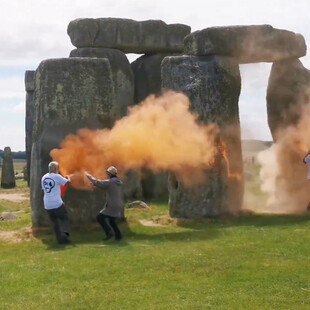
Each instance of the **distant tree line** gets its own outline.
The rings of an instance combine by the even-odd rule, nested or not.
[[[12,152],[12,155],[13,159],[22,159],[26,160],[26,152],[24,151],[20,151],[16,152]],[[3,152],[5,151],[1,150],[0,151],[0,156],[2,160],[3,157]]]

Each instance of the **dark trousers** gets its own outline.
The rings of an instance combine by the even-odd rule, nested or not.
[[[112,235],[112,229],[113,229],[115,237],[115,239],[120,240],[122,237],[121,233],[116,223],[116,217],[109,216],[101,213],[99,213],[97,217],[97,220],[105,232],[106,236],[109,237]]]
[[[58,208],[47,210],[48,213],[51,220],[53,224],[53,229],[56,236],[57,241],[59,244],[63,244],[70,243],[70,239],[69,238],[70,234],[70,230],[68,218],[66,209],[65,208],[64,204]]]

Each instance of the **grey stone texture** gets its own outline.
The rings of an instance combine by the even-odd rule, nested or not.
[[[174,56],[170,54],[163,53],[159,54],[149,55],[144,55],[138,58],[130,64],[134,75],[134,81],[135,87],[134,100],[136,104],[144,100],[148,95],[153,94],[159,95],[161,92],[161,63],[164,58],[168,56]]]
[[[295,124],[299,121],[302,110],[302,106],[310,103],[310,71],[304,67],[300,60],[296,59],[286,60],[275,62],[272,66],[267,89],[267,108],[268,122],[274,141],[277,141],[277,134],[279,130]]]
[[[0,220],[2,221],[17,220],[18,218],[18,216],[12,212],[2,212],[0,216]]]
[[[116,104],[114,106],[114,113],[116,118],[118,119],[128,114],[127,113],[128,107],[134,105],[134,76],[129,62],[125,54],[119,50],[106,48],[78,48],[70,52],[70,57],[78,57],[101,58],[108,59],[111,67],[113,83],[114,83],[115,98]],[[129,172],[126,176],[126,181],[123,186],[124,198],[127,199],[134,199],[142,197],[142,189],[140,180],[137,173]]]
[[[16,186],[15,181],[15,176],[13,162],[12,153],[10,147],[6,147],[4,148],[2,165],[1,180],[1,187],[6,189],[13,188]]]
[[[214,27],[204,29],[200,31],[195,31],[184,38],[184,48],[185,54],[205,56],[212,55],[217,55],[233,57],[240,63],[272,62],[292,58],[298,58],[306,55],[306,46],[304,38],[301,34],[296,34],[293,32],[274,28],[270,25],[254,25],[250,26],[236,26]]]
[[[30,184],[32,217],[33,227],[46,226],[49,222],[43,206],[43,194],[40,183],[42,177],[48,170],[48,164],[51,160],[50,151],[54,148],[58,148],[62,140],[69,134],[75,134],[79,128],[111,128],[115,121],[114,109],[113,105],[117,104],[115,100],[114,87],[110,63],[105,59],[81,58],[66,58],[62,59],[51,59],[41,62],[35,73],[35,119],[33,133],[33,145],[31,157],[31,179]],[[97,213],[105,203],[104,191],[91,192],[69,188],[65,197],[65,201],[71,224],[78,224],[93,222]]]
[[[111,68],[114,85],[115,93],[115,100],[119,103],[115,106],[120,109],[114,112],[118,118],[123,116],[127,114],[127,107],[133,105],[134,91],[134,78],[129,61],[124,53],[120,51],[115,49],[101,48],[77,48],[79,49],[72,50],[69,57],[78,57],[101,58],[105,58],[109,60]]]
[[[161,92],[161,63],[163,59],[167,56],[172,56],[167,54],[156,54],[152,55],[144,55],[136,59],[131,65],[134,74],[135,84],[135,94],[134,99],[135,103],[139,103],[145,99],[148,95],[152,94],[159,95]],[[142,184],[143,196],[145,199],[164,198],[168,198],[168,177],[167,173],[159,173],[155,174],[148,170],[143,171]]]
[[[26,71],[25,72],[25,88],[26,92],[32,92],[34,91],[35,83],[34,84],[35,78],[35,71],[33,70],[28,70]]]
[[[142,199],[143,195],[141,182],[141,178],[137,172],[133,170],[129,170],[125,177],[121,180],[125,181],[123,183],[122,189],[125,201],[129,201],[134,200],[138,200]]]
[[[220,153],[215,160],[214,168],[206,171],[206,177],[203,184],[189,188],[185,188],[181,181],[177,179],[175,175],[170,174],[169,183],[169,205],[171,217],[190,218],[210,216],[215,216],[227,212],[231,213],[241,209],[243,196],[243,174],[238,103],[241,85],[240,75],[238,63],[233,58],[212,56],[207,57],[187,56],[165,57],[162,63],[162,88],[183,91],[189,98],[191,102],[191,110],[197,113],[199,122],[206,124],[217,123],[221,130],[219,138],[227,144],[231,172],[237,173],[242,178],[238,179],[228,178],[227,165]]]
[[[32,140],[33,123],[34,113],[34,91],[35,71],[26,71],[25,74],[25,80],[26,100],[26,104],[25,131],[25,142],[26,150],[27,170],[26,179],[29,187],[30,177],[31,156]]]
[[[70,37],[72,44],[77,47],[100,47],[117,49],[126,53],[136,53],[140,54],[149,53],[181,52],[183,49],[183,40],[186,35],[190,33],[190,27],[182,24],[174,24],[168,25],[160,20],[135,21],[130,19],[110,18],[100,18],[96,19],[86,18],[84,19],[77,19],[70,22],[68,26],[67,32]]]

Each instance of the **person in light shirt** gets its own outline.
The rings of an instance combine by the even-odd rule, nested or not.
[[[308,178],[310,181],[310,150],[305,157],[304,156],[303,162],[307,164],[308,166]]]
[[[70,177],[63,178],[59,173],[59,166],[57,161],[51,161],[48,166],[49,172],[44,175],[41,180],[41,185],[44,192],[44,207],[48,214],[53,224],[53,229],[56,236],[57,242],[60,244],[70,244],[70,230],[67,212],[65,208],[64,203],[61,196],[61,186],[63,186],[70,182]]]
[[[308,165],[308,175],[307,177],[309,181],[310,179],[310,150],[305,157],[304,156],[303,162]],[[307,208],[308,211],[310,211],[310,201]]]

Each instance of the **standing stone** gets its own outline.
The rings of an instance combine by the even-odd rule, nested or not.
[[[277,141],[277,133],[279,130],[295,124],[299,121],[301,110],[302,112],[302,106],[310,102],[310,70],[306,69],[298,59],[294,59],[290,60],[285,60],[273,63],[267,89],[267,106],[268,122],[272,135],[274,141]]]
[[[10,147],[6,147],[4,148],[3,157],[2,167],[1,178],[1,187],[6,189],[10,188],[14,188],[16,186],[15,181],[15,176],[14,171],[13,160],[11,151]]]
[[[199,115],[199,121],[205,124],[216,123],[221,131],[219,139],[225,142],[230,166],[230,172],[236,174],[238,178],[228,175],[228,168],[224,159],[220,156],[216,157],[214,168],[206,171],[207,175],[203,184],[187,189],[174,175],[170,175],[169,188],[170,195],[169,204],[171,216],[190,218],[206,216],[212,216],[227,212],[232,212],[240,210],[242,206],[243,192],[242,161],[238,101],[240,93],[240,75],[238,63],[232,58],[212,56],[208,57],[185,56],[165,57],[162,63],[162,88],[183,91],[189,98],[191,102],[191,109]]]
[[[111,111],[115,110],[114,88],[111,69],[108,59],[66,58],[63,59],[51,59],[41,62],[35,73],[35,118],[33,134],[33,145],[31,157],[31,179],[30,183],[32,216],[33,226],[46,226],[49,222],[43,206],[43,192],[40,184],[42,176],[48,171],[48,164],[51,160],[50,151],[58,147],[67,134],[76,134],[77,130],[81,128],[99,129],[112,127],[115,121],[115,116]],[[104,191],[98,191],[94,193],[69,188],[65,197],[65,201],[71,223],[76,224],[89,223],[94,220],[97,213],[105,202]]]
[[[128,107],[134,105],[134,76],[129,62],[125,54],[119,50],[106,48],[78,48],[70,52],[70,57],[78,57],[101,58],[108,59],[111,67],[115,93],[115,102],[113,111],[111,111],[117,120],[118,119],[126,115]],[[130,199],[142,199],[142,189],[140,180],[138,174],[131,170],[124,179],[123,192],[125,200]]]
[[[233,57],[240,63],[272,62],[284,59],[298,58],[306,55],[306,44],[303,36],[290,31],[277,29],[274,28],[270,25],[254,25],[250,26],[236,26],[214,27],[204,29],[200,31],[195,31],[184,38],[184,48],[185,54],[192,55],[198,55],[202,56],[217,55]]]
[[[34,87],[35,75],[35,71],[26,71],[25,74],[25,79],[26,101],[26,107],[25,128],[25,132],[26,136],[25,140],[26,150],[26,154],[27,168],[26,179],[29,187],[30,179],[30,171],[31,159],[32,137],[33,126],[34,110]]]
[[[70,37],[72,44],[77,47],[96,47],[117,49],[126,53],[135,53],[139,54],[150,53],[175,53],[183,51],[183,40],[186,35],[190,33],[190,27],[182,24],[174,24],[168,25],[160,20],[149,20],[140,22],[128,19],[112,18],[102,18],[94,19],[89,18],[85,19],[77,19],[70,22],[68,26],[67,32]]]
[[[159,95],[161,92],[161,64],[163,59],[168,56],[174,56],[170,54],[156,54],[152,55],[144,55],[138,58],[130,64],[134,75],[134,80],[135,90],[134,99],[135,103],[139,103],[145,99],[148,95],[152,94]]]
[[[167,56],[172,56],[167,54],[156,54],[152,55],[144,55],[136,59],[131,65],[134,74],[135,82],[135,103],[139,103],[151,94],[159,95],[161,92],[161,63],[163,59]],[[167,173],[159,173],[155,174],[148,170],[143,171],[142,180],[143,197],[146,199],[163,198],[168,198],[168,177]]]
[[[114,106],[120,110],[114,112],[117,119],[126,115],[128,106],[133,105],[134,91],[134,78],[129,61],[124,53],[120,51],[115,49],[103,48],[77,48],[79,49],[72,50],[69,57],[78,57],[101,58],[105,58],[109,60],[111,68],[114,85],[115,93],[115,99],[118,104]]]

